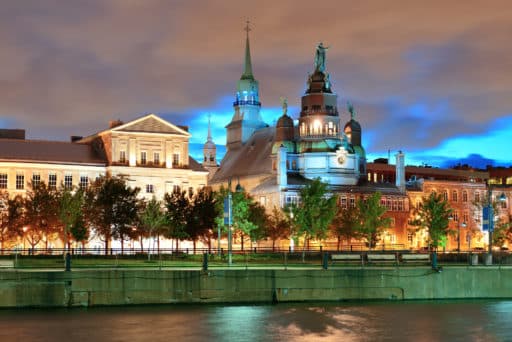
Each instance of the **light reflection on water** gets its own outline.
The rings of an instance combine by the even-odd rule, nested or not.
[[[512,301],[446,301],[440,302],[315,303],[243,306],[218,306],[214,305],[192,306],[175,305],[171,306],[122,307],[62,310],[0,310],[0,341],[69,341],[73,342],[84,341],[297,341],[506,341],[512,341],[512,328],[508,327],[512,319]]]

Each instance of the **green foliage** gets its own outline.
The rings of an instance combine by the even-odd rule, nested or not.
[[[58,215],[63,228],[64,244],[66,248],[71,238],[75,239],[75,241],[80,242],[87,240],[89,233],[87,226],[85,224],[83,215],[84,197],[84,192],[80,189],[73,193],[70,189],[64,189],[58,193],[57,200],[59,205]]]
[[[97,234],[105,240],[105,248],[109,249],[109,242],[111,238],[117,239],[121,239],[121,248],[124,249],[124,240],[133,234],[132,228],[137,218],[137,200],[138,188],[133,189],[127,186],[125,180],[119,177],[102,176],[95,181],[86,193],[86,213],[87,221],[96,228]]]
[[[312,237],[319,239],[325,239],[328,231],[328,228],[332,221],[336,212],[336,197],[328,196],[327,185],[319,180],[321,179],[315,179],[300,190],[300,196],[301,200],[299,204],[292,208],[298,235],[303,235],[306,242]]]
[[[137,230],[137,234],[141,237],[154,237],[160,235],[164,233],[165,229],[168,225],[168,220],[166,215],[162,208],[163,204],[162,202],[158,200],[153,196],[152,199],[147,202],[143,202],[138,206],[142,209],[139,212],[139,225]]]
[[[452,210],[447,202],[440,193],[439,196],[436,192],[432,192],[428,197],[423,197],[419,207],[415,212],[416,218],[409,223],[421,229],[427,229],[429,236],[429,244],[435,248],[439,247],[442,237],[448,235],[449,225],[449,218],[452,212]]]
[[[215,193],[205,188],[201,188],[193,197],[190,210],[190,214],[188,218],[186,230],[191,239],[195,242],[199,239],[209,240],[213,234],[213,230],[216,226],[216,219],[219,215],[219,208],[217,204],[217,198]]]
[[[186,229],[188,220],[190,216],[191,208],[190,202],[185,191],[175,191],[171,194],[166,193],[164,199],[164,203],[167,210],[168,229],[164,233],[165,237],[174,239],[177,241],[189,238],[189,235]]]
[[[265,237],[266,237],[266,231],[269,224],[269,217],[266,212],[266,210],[259,202],[253,201],[252,202],[249,207],[249,216],[248,220],[254,224],[256,228],[250,231],[250,237],[252,242],[257,241]]]
[[[275,248],[275,241],[282,238],[288,238],[291,233],[291,222],[281,209],[274,207],[271,213],[268,217],[268,221],[266,227],[264,231],[264,236],[270,238],[272,241],[272,247]]]
[[[361,234],[358,229],[359,219],[359,215],[357,207],[355,208],[348,208],[350,207],[343,208],[339,207],[337,211],[335,216],[330,226],[330,229],[333,235],[337,237],[339,241],[343,239],[348,241],[353,238],[359,238]]]
[[[370,248],[374,247],[384,229],[390,225],[391,219],[383,216],[387,210],[386,207],[380,205],[381,194],[380,192],[376,192],[365,199],[359,199],[357,203],[357,213],[358,221],[357,219],[356,229],[365,239],[368,243]]]
[[[34,247],[46,236],[46,244],[48,243],[49,235],[57,231],[58,217],[58,210],[59,206],[58,199],[56,192],[48,187],[43,181],[38,186],[32,187],[32,189],[28,191],[24,201],[25,215],[25,223],[28,229],[25,234],[31,246]]]

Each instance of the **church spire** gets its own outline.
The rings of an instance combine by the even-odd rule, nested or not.
[[[241,78],[242,79],[248,79],[253,80],[254,78],[252,71],[252,67],[250,51],[249,35],[249,31],[251,31],[250,26],[249,27],[250,22],[246,20],[246,25],[244,29],[246,32],[246,45],[245,52],[244,71]]]
[[[207,142],[212,142],[211,129],[211,114],[208,114],[208,131]]]

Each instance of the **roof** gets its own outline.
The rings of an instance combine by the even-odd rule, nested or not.
[[[171,134],[180,135],[185,137],[189,137],[192,135],[184,129],[161,118],[154,114],[149,114],[121,125],[106,129],[97,133],[83,138],[80,142],[87,142],[102,134],[109,132],[130,132],[143,133],[166,134]]]
[[[98,154],[91,145],[66,142],[30,140],[10,139],[0,139],[0,161],[38,162],[51,163],[88,164],[97,164],[106,165],[107,161]]]
[[[189,156],[189,163],[188,168],[194,171],[198,171],[209,172],[203,166],[194,159],[193,158]]]
[[[272,163],[271,156],[275,133],[275,127],[267,127],[256,130],[254,133],[244,145],[233,149],[229,149],[221,162],[220,167],[210,181],[213,184],[223,182],[235,177],[239,177],[268,175],[272,175]]]

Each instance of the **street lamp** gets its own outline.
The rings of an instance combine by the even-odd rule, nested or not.
[[[458,219],[456,220],[457,224],[457,253],[460,253],[460,238],[461,234],[460,233],[461,227],[465,228],[467,225],[465,221],[464,221],[461,223]],[[449,218],[449,220],[453,220],[455,219],[454,215],[450,215]]]

